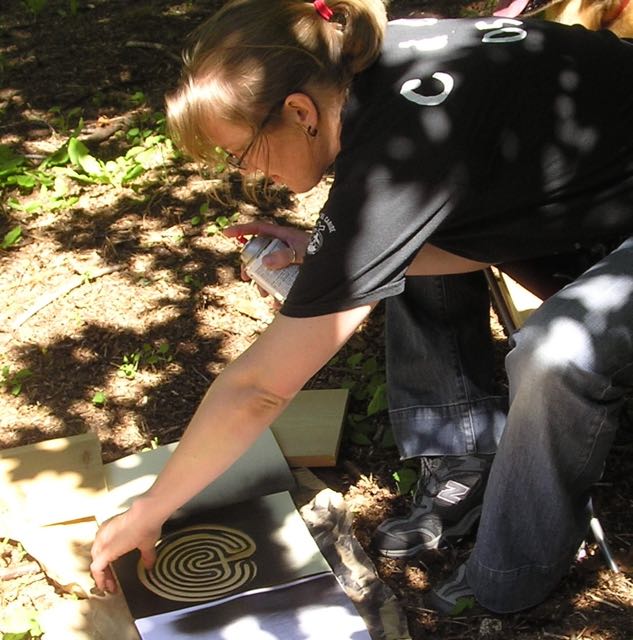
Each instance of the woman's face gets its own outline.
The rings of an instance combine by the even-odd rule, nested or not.
[[[296,193],[308,191],[318,183],[333,161],[338,147],[333,145],[327,127],[320,128],[316,136],[310,136],[307,132],[308,126],[315,126],[306,121],[305,116],[284,105],[279,116],[271,119],[262,132],[257,133],[254,138],[250,128],[218,119],[209,123],[209,136],[219,146],[231,155],[241,159],[240,171],[245,175],[261,171],[271,180],[277,184],[283,184]]]

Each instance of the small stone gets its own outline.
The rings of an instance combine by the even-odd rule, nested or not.
[[[492,618],[484,618],[481,622],[478,634],[478,637],[484,639],[490,639],[499,637],[502,631],[502,622],[500,619]]]

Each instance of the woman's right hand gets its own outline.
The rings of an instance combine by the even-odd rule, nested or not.
[[[231,226],[224,229],[224,234],[228,237],[237,237],[251,235],[258,235],[278,238],[288,246],[288,250],[281,250],[272,252],[266,255],[263,260],[264,265],[270,269],[281,269],[293,263],[302,264],[310,239],[310,234],[300,229],[263,222],[253,222]]]
[[[139,549],[144,566],[148,569],[153,566],[156,557],[155,546],[160,536],[162,523],[153,524],[147,516],[147,512],[143,508],[143,498],[139,498],[129,510],[104,522],[99,529],[91,549],[92,561],[90,569],[98,589],[112,593],[117,592],[117,584],[109,564],[126,553],[135,549]]]

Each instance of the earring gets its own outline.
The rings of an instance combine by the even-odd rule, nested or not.
[[[307,126],[306,132],[309,136],[313,138],[317,136],[318,132],[318,130],[310,125]]]

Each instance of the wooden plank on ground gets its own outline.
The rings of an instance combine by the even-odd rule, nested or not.
[[[516,326],[520,328],[534,310],[538,309],[542,303],[542,300],[506,274],[501,274],[507,291],[508,298],[512,305],[516,316]]]
[[[509,317],[509,321],[513,324],[514,328],[520,328],[531,314],[535,310],[542,304],[542,300],[506,274],[498,271],[494,267],[492,270],[498,284],[498,288]],[[511,330],[510,326],[505,329]]]
[[[183,506],[183,510],[187,512],[199,511],[217,508],[271,493],[285,491],[294,486],[294,479],[273,434],[270,430],[266,430],[245,453],[207,487],[200,492]],[[129,508],[134,500],[149,489],[172,455],[178,443],[172,443],[125,457],[103,466],[107,492],[97,514],[97,520],[101,522],[106,519]]]
[[[302,466],[309,467],[332,466],[336,464],[349,394],[348,389],[334,389],[330,390],[304,390],[299,392],[281,416],[270,426],[286,459],[291,466]]]
[[[51,440],[0,451],[0,509],[6,518],[13,513],[18,514],[23,521],[38,525],[53,524],[86,518],[94,515],[98,500],[105,487],[102,465],[100,443],[95,434],[88,433],[75,436]]]

